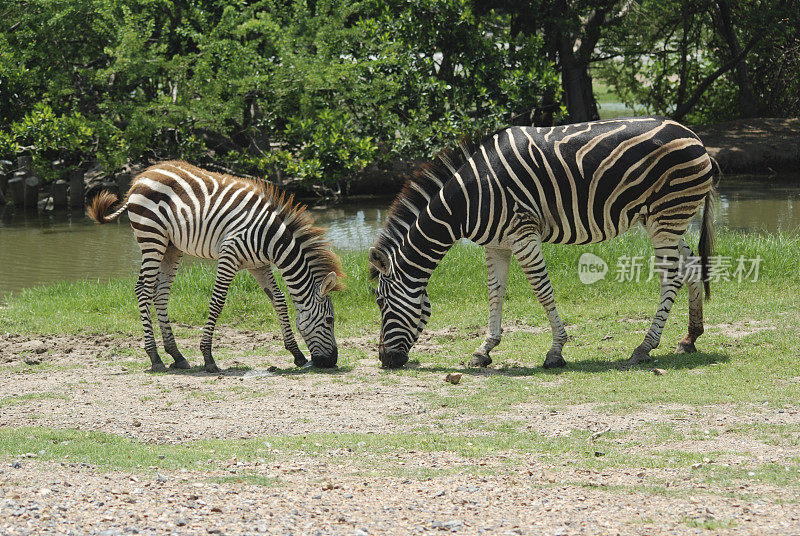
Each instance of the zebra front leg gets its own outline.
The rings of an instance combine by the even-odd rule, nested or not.
[[[532,286],[539,301],[545,310],[552,330],[553,342],[551,349],[547,352],[543,368],[557,368],[564,367],[566,363],[562,356],[562,349],[567,339],[566,331],[555,306],[553,289],[549,277],[541,249],[541,241],[539,235],[523,237],[524,239],[515,241],[513,245],[513,252]]]
[[[661,286],[661,302],[643,342],[635,349],[628,361],[630,365],[648,362],[652,359],[648,353],[659,345],[662,332],[677,294],[683,283],[678,273],[678,250],[676,246],[655,248],[655,260],[660,274]]]
[[[217,267],[216,277],[210,302],[209,309],[209,316],[204,328],[200,346],[201,352],[204,358],[204,371],[215,373],[220,371],[213,358],[211,349],[212,347],[212,340],[216,322],[223,308],[229,286],[239,269],[240,263],[238,259],[230,253],[223,252],[220,257]]]
[[[159,270],[154,301],[165,350],[175,360],[169,367],[176,369],[189,369],[190,365],[178,348],[171,327],[167,308],[171,286],[174,280],[183,253],[171,244],[166,251]]]
[[[153,330],[150,308],[150,303],[153,299],[156,278],[166,245],[150,242],[142,242],[142,260],[140,272],[135,289],[144,332],[145,350],[151,361],[151,371],[165,371],[166,367],[159,356]]]
[[[697,351],[695,344],[696,339],[704,332],[702,293],[702,277],[700,269],[699,259],[682,238],[677,248],[686,268],[683,275],[689,296],[689,313],[688,332],[685,338],[678,343],[675,353],[693,353]]]
[[[249,270],[264,291],[268,296],[278,316],[285,348],[294,356],[294,364],[299,367],[305,365],[308,361],[298,346],[294,336],[289,317],[288,310],[284,294],[280,290],[269,266],[266,266]]]
[[[488,293],[490,312],[487,333],[484,341],[479,348],[475,350],[469,362],[469,366],[485,367],[493,362],[488,353],[500,343],[502,331],[502,308],[505,295],[512,250],[486,247],[486,258],[488,273]]]

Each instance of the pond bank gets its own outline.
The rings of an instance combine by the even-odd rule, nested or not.
[[[718,162],[724,173],[753,173],[771,176],[775,174],[800,171],[800,118],[757,118],[738,120],[695,128],[694,130],[703,141],[708,151]]]

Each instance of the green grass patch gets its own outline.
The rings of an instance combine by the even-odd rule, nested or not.
[[[282,485],[280,479],[276,477],[269,477],[253,473],[240,473],[240,474],[218,477],[212,477],[207,480],[210,482],[220,484],[234,483],[245,484],[264,487],[278,487]]]
[[[0,398],[0,408],[11,405],[23,404],[33,400],[52,399],[58,399],[67,400],[70,398],[62,393],[48,392],[41,392],[37,393],[27,393],[23,395],[8,396],[6,397]]]
[[[731,528],[735,528],[737,526],[737,522],[733,519],[717,519],[709,517],[710,518],[684,518],[683,522],[687,527],[694,528],[703,529],[711,531]]]

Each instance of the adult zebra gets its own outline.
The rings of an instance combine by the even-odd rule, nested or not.
[[[323,229],[315,227],[304,206],[294,204],[292,196],[286,197],[268,184],[207,171],[176,160],[153,165],[135,178],[123,206],[106,217],[106,213],[118,197],[106,191],[96,197],[86,211],[90,217],[101,224],[111,222],[128,210],[131,225],[142,252],[142,262],[136,291],[145,337],[145,349],[155,370],[166,369],[157,351],[150,315],[149,303],[154,302],[166,352],[174,358],[173,368],[189,369],[189,364],[178,349],[170,325],[167,310],[170,288],[183,253],[219,261],[207,320],[200,345],[207,372],[218,372],[211,350],[213,332],[230,284],[238,270],[247,269],[267,294],[277,312],[286,348],[292,353],[298,367],[307,362],[295,340],[289,320],[285,298],[275,281],[271,269],[272,263],[280,271],[297,310],[296,326],[306,342],[314,364],[323,368],[336,365],[338,352],[334,334],[334,316],[329,291],[340,290],[338,279],[342,274],[339,258],[327,248]]]
[[[369,254],[372,278],[378,277],[376,296],[382,317],[379,357],[385,368],[405,365],[409,351],[427,322],[431,310],[426,288],[430,275],[453,244],[464,237],[486,247],[490,315],[487,336],[470,360],[472,366],[485,366],[492,362],[488,353],[500,342],[502,309],[511,255],[515,255],[547,314],[554,341],[544,360],[544,368],[565,366],[561,350],[568,336],[555,306],[552,289],[541,250],[541,243],[590,244],[625,233],[636,221],[642,223],[651,237],[661,274],[661,303],[644,340],[633,352],[629,363],[648,361],[650,350],[657,347],[669,312],[684,278],[687,282],[690,305],[688,335],[677,345],[680,352],[696,352],[694,342],[703,331],[701,280],[699,274],[678,269],[697,259],[682,237],[694,214],[705,199],[705,208],[699,245],[702,271],[708,296],[707,266],[712,244],[712,161],[695,133],[673,121],[661,118],[636,118],[583,123],[551,128],[513,127],[498,132],[473,149],[462,146],[460,151],[446,151],[409,181],[393,204],[383,230]]]

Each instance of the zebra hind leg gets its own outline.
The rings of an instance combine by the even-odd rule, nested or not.
[[[704,331],[702,292],[702,277],[700,269],[699,259],[682,238],[677,248],[686,268],[684,278],[689,296],[689,313],[688,332],[685,338],[678,342],[676,353],[696,353],[695,341]]]
[[[176,369],[190,369],[190,364],[181,353],[178,348],[171,327],[167,309],[171,286],[174,280],[183,253],[171,244],[166,251],[159,270],[154,302],[165,350],[175,360],[169,367]]]
[[[217,265],[216,277],[209,306],[209,317],[204,327],[200,347],[204,360],[204,371],[215,373],[220,371],[213,358],[211,349],[213,334],[217,320],[223,308],[229,286],[239,269],[240,263],[230,250],[223,251]]]
[[[564,367],[566,363],[562,356],[562,349],[568,337],[555,305],[554,294],[541,249],[541,242],[539,236],[529,237],[519,239],[514,242],[513,252],[532,286],[539,301],[547,313],[553,336],[553,343],[551,349],[547,352],[543,368],[557,368]]]
[[[485,367],[493,362],[488,353],[500,343],[502,331],[502,306],[505,295],[511,256],[511,251],[507,249],[486,248],[486,259],[488,271],[488,294],[490,313],[486,337],[481,346],[474,351],[468,365],[475,367]]]
[[[280,290],[276,282],[269,266],[266,266],[249,270],[253,276],[269,298],[275,310],[278,317],[284,342],[284,346],[293,356],[295,365],[299,367],[305,365],[308,361],[298,346],[294,336],[289,317],[285,296]]]
[[[166,245],[152,242],[142,242],[142,260],[140,272],[135,289],[144,332],[145,350],[151,361],[151,371],[165,371],[166,368],[158,353],[151,320],[150,303],[153,299],[155,283],[157,275]]]
[[[628,361],[629,365],[644,363],[651,360],[649,352],[659,345],[662,332],[677,294],[682,284],[682,279],[678,272],[678,245],[673,246],[655,247],[655,262],[661,277],[661,302],[643,342],[635,349]]]

